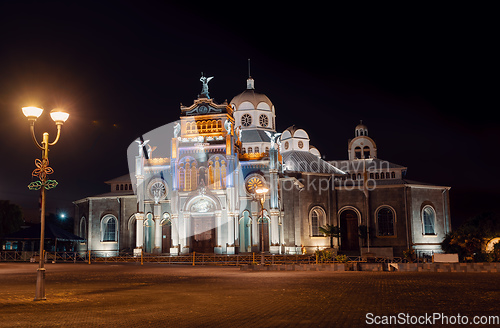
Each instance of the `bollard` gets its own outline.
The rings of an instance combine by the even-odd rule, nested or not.
[[[141,265],[143,265],[143,251],[141,247]]]
[[[89,250],[88,253],[88,263],[90,266],[91,262],[91,250]]]
[[[253,254],[253,260],[252,264],[255,264],[255,252],[251,253]]]
[[[192,265],[195,266],[195,252],[193,252],[193,260]]]
[[[316,265],[318,265],[318,252],[316,252]]]

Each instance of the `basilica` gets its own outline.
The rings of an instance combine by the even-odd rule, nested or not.
[[[145,134],[127,149],[130,174],[107,181],[110,192],[75,201],[75,233],[86,240],[78,245],[80,251],[91,251],[98,256],[113,256],[122,252],[160,254],[175,256],[194,252],[224,254],[263,252],[274,254],[299,254],[332,247],[337,251],[352,255],[372,254],[379,257],[400,257],[405,250],[411,249],[421,256],[440,252],[440,243],[450,230],[449,187],[406,180],[406,167],[377,158],[377,145],[362,122],[355,127],[347,148],[347,159],[328,161],[322,158],[320,150],[314,147],[305,129],[292,126],[283,131],[276,131],[276,108],[266,95],[255,91],[255,81],[249,77],[244,91],[230,101],[218,104],[209,96],[208,83],[211,78],[201,76],[202,91],[190,106],[180,106],[180,119]],[[337,232],[333,239],[322,233],[322,227],[330,227]]]

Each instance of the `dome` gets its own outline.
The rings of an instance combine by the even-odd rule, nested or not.
[[[360,122],[355,128],[355,137],[362,136],[368,136],[368,129],[366,125],[362,123],[362,120],[360,120]]]
[[[306,131],[302,129],[298,128],[294,125],[286,129],[282,134],[281,138],[282,140],[292,138],[306,139],[309,140],[309,137]]]
[[[269,98],[265,95],[257,92],[252,88],[248,88],[238,95],[233,98],[230,102],[234,110],[238,110],[243,103],[243,107],[240,109],[254,109],[274,111],[273,105]]]
[[[363,121],[360,121],[360,125],[359,123],[355,128],[355,130],[359,130],[360,129],[366,130],[368,129],[366,125],[361,122]]]

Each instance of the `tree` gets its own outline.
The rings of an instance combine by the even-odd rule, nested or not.
[[[461,259],[468,257],[472,257],[476,260],[482,261],[484,255],[482,252],[483,244],[486,239],[500,235],[500,221],[499,216],[490,212],[486,212],[471,218],[465,222],[457,229],[447,234],[441,244],[441,247],[445,253],[457,253]]]
[[[366,245],[368,236],[369,238],[373,237],[373,230],[370,230],[369,234],[368,231],[368,227],[365,225],[360,225],[358,228],[359,236],[363,241],[363,245]]]
[[[21,227],[24,222],[23,215],[21,207],[15,204],[11,204],[9,200],[0,200],[0,236],[2,236],[18,231]]]
[[[334,226],[329,224],[324,225],[326,226],[320,227],[319,226],[319,231],[325,235],[326,236],[330,238],[330,248],[333,248],[333,238],[336,237],[338,238],[340,235],[340,229],[338,226]]]

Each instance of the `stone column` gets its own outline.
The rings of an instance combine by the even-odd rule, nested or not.
[[[155,224],[154,241],[154,248],[153,253],[158,254],[156,253],[161,253],[162,240],[162,236],[161,225],[160,226],[161,220],[161,205],[155,203],[154,208],[154,220]]]
[[[223,248],[225,248],[225,245],[222,238],[223,237],[222,232],[222,214],[220,211],[216,211],[215,214],[215,219],[216,241],[216,245],[214,251],[214,252],[218,254],[222,254],[223,252]]]
[[[273,254],[278,254],[279,252],[279,245],[278,245],[280,241],[279,236],[279,211],[277,210],[273,210],[273,208],[270,212],[271,221],[270,224],[270,252]],[[271,246],[274,245],[276,246]]]
[[[179,253],[179,247],[178,249],[179,243],[179,219],[178,215],[171,215],[172,243],[172,247],[170,250],[170,254],[173,255],[178,255]]]
[[[140,255],[141,252],[143,247],[144,237],[144,226],[143,228],[144,220],[144,213],[137,213],[135,214],[136,222],[136,247],[134,250],[134,255]]]

